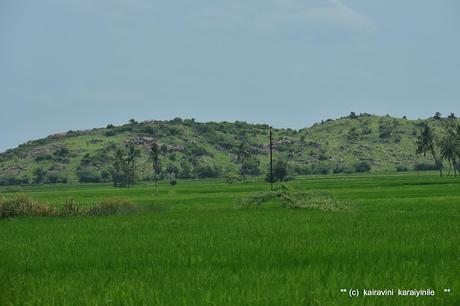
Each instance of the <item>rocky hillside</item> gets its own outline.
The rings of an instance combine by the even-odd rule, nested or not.
[[[142,151],[137,163],[139,179],[148,180],[151,176],[151,167],[148,161],[148,151],[152,141],[160,144],[162,164],[164,176],[174,176],[180,178],[191,178],[218,177],[230,172],[237,172],[239,168],[236,153],[243,139],[252,157],[247,168],[250,174],[263,174],[267,168],[268,144],[268,125],[239,122],[217,122],[200,123],[193,120],[176,118],[170,121],[147,121],[139,123],[133,120],[124,125],[80,131],[71,131],[52,135],[42,139],[31,141],[0,154],[0,177],[5,181],[31,182],[38,177],[43,182],[109,181],[111,161],[115,148],[131,143]],[[310,174],[340,172],[352,172],[357,162],[367,162],[371,167],[371,171],[394,171],[398,167],[412,170],[417,163],[433,163],[429,160],[415,155],[415,139],[424,120],[410,120],[390,117],[362,114],[349,116],[334,120],[328,120],[300,130],[284,129],[273,129],[275,157],[287,160],[291,174]],[[431,118],[427,121],[439,130],[446,119],[435,119]]]

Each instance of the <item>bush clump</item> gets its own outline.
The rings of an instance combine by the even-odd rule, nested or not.
[[[97,216],[120,215],[138,212],[139,210],[138,206],[126,200],[117,198],[111,198],[105,199],[91,206],[86,206],[79,203],[75,200],[71,198],[67,198],[63,206],[60,210],[49,204],[32,199],[25,195],[20,195],[12,198],[0,198],[0,219],[6,218],[23,217],[49,217],[54,216],[69,217],[92,216]]]
[[[78,203],[77,203],[75,199],[68,197],[70,198],[67,198],[63,207],[60,214],[62,216],[74,217],[85,216],[88,214],[88,210]]]
[[[29,216],[56,216],[56,211],[53,207],[46,203],[41,202],[34,200],[29,197],[25,195],[20,195],[11,199],[1,198],[0,201],[0,218],[22,217]]]
[[[316,209],[326,211],[335,211],[347,209],[349,208],[349,203],[336,199],[330,194],[324,191],[311,191],[305,192],[297,191],[283,184],[279,190],[271,192],[264,192],[258,193],[250,197],[244,198],[241,201],[241,205],[246,208],[253,207],[258,207],[268,203],[276,203],[282,207],[287,208],[305,208]]]
[[[97,203],[89,208],[88,214],[92,216],[121,215],[131,213],[138,211],[138,207],[131,202],[126,200],[117,198],[108,198],[110,199],[105,199]]]

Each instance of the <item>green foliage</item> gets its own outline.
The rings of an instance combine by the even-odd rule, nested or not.
[[[336,211],[350,208],[350,203],[335,199],[330,193],[323,191],[312,191],[304,192],[298,191],[286,185],[281,185],[280,189],[273,192],[265,192],[257,193],[249,197],[243,198],[239,203],[244,207],[259,207],[265,204],[274,202],[285,208],[305,208],[316,209],[326,211]]]
[[[115,130],[108,130],[104,132],[104,136],[109,137],[115,136],[117,134]]]
[[[124,147],[117,148],[114,153],[112,168],[112,179],[114,187],[122,188],[125,187],[130,187],[134,186],[136,177],[136,165],[135,163],[137,158],[140,154],[140,152],[133,144],[129,144]]]
[[[245,158],[242,162],[241,167],[241,174],[248,175],[259,175],[261,174],[260,167],[260,161],[256,158],[252,156],[250,156]]]
[[[85,216],[88,214],[88,210],[82,205],[75,200],[75,199],[71,197],[67,197],[60,213],[61,216],[72,217],[76,217]]]
[[[225,180],[228,184],[232,184],[237,182],[242,181],[243,178],[237,173],[233,172],[230,172],[225,175]]]
[[[96,171],[88,169],[82,169],[76,171],[76,174],[80,183],[97,183],[101,182],[101,178],[100,174]]]
[[[25,195],[19,195],[8,199],[0,198],[0,218],[24,217],[29,216],[53,216],[57,213],[54,207],[46,203],[41,202],[34,200],[29,197]]]
[[[24,185],[29,184],[29,179],[27,178],[23,178],[17,177],[13,175],[6,175],[4,176],[0,176],[0,186],[20,185]]]
[[[53,152],[53,155],[59,157],[64,157],[68,156],[70,152],[69,152],[68,148],[64,147],[62,147],[58,149]]]
[[[287,178],[288,174],[288,165],[286,161],[281,159],[277,159],[273,164],[273,182],[282,181],[283,181]],[[266,177],[266,181],[270,182],[270,169],[268,169]]]
[[[405,172],[409,171],[408,167],[401,165],[400,165],[396,167],[396,171],[399,172]]]
[[[371,169],[371,165],[367,162],[363,161],[354,164],[353,167],[356,173],[357,172],[369,172]]]
[[[160,154],[160,150],[158,144],[155,142],[153,142],[150,149],[149,159],[152,163],[152,167],[155,185],[157,185],[157,177],[162,174],[161,173],[162,168],[161,165]]]
[[[47,171],[41,168],[35,168],[33,172],[33,182],[37,184],[43,182],[47,173]]]
[[[181,163],[181,168],[178,177],[184,179],[189,179],[194,177],[193,168],[192,164],[187,160],[182,160]]]
[[[415,165],[414,166],[414,170],[417,171],[428,171],[439,170],[439,166],[435,164],[425,163],[419,163]]]
[[[216,165],[201,164],[196,167],[195,166],[195,171],[194,171],[197,177],[202,179],[205,178],[216,178],[221,176],[222,174],[222,168]]]
[[[44,180],[44,183],[49,184],[55,184],[60,183],[64,184],[68,183],[68,179],[55,173],[47,173],[47,174]]]
[[[140,211],[139,207],[127,200],[119,198],[107,198],[100,201],[95,204],[90,206],[79,203],[73,198],[69,197],[65,199],[65,202],[61,209],[60,209],[45,202],[35,200],[25,195],[18,195],[11,198],[4,198],[0,197],[0,219],[4,218],[25,217],[50,217],[59,216],[66,217],[95,216],[122,215]]]

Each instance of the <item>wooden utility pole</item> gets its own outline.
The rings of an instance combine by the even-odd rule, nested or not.
[[[272,127],[270,127],[269,134],[269,144],[270,154],[269,152],[270,160],[270,177],[271,191],[273,191],[273,164],[272,151],[273,147],[272,142]]]

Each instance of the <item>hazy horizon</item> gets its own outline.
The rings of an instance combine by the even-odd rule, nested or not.
[[[372,2],[361,0],[313,0],[309,1],[287,0],[210,2],[199,0],[193,2],[179,1],[114,0],[110,2],[79,0],[4,1],[0,6],[0,152],[30,140],[69,130],[81,130],[122,124],[133,118],[139,121],[152,120],[169,120],[175,117],[194,118],[198,121],[241,121],[270,124],[275,127],[300,129],[329,118],[333,119],[348,115],[350,111],[414,119],[431,117],[437,110],[445,116],[451,112],[460,113],[460,61],[459,20],[456,15],[460,8],[459,1],[398,1]]]

